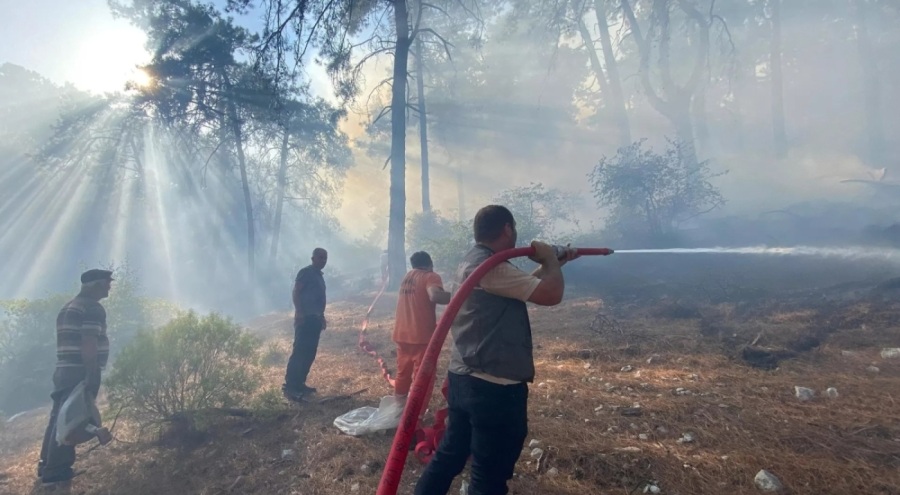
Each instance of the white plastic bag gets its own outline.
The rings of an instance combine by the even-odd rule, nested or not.
[[[381,400],[378,408],[367,406],[353,410],[340,416],[334,420],[334,425],[343,432],[352,436],[360,436],[381,431],[393,429],[398,427],[406,401],[406,397],[384,396]]]
[[[101,426],[101,418],[93,396],[86,391],[85,381],[82,381],[75,387],[61,407],[56,421],[56,442],[61,445],[76,445],[89,441],[96,436],[96,429]]]

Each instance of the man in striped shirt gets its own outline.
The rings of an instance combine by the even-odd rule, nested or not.
[[[66,304],[59,312],[56,325],[57,343],[57,364],[53,378],[54,390],[51,396],[53,404],[41,451],[38,474],[46,488],[67,488],[74,475],[75,445],[61,445],[56,442],[56,423],[59,410],[72,391],[81,381],[85,381],[89,393],[96,397],[100,387],[101,371],[107,362],[109,351],[109,341],[107,336],[106,312],[99,301],[109,296],[113,273],[107,270],[91,269],[81,275],[81,290],[77,296]],[[104,444],[110,438],[100,438]]]

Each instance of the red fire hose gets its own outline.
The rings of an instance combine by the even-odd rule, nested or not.
[[[439,354],[451,325],[462,304],[486,272],[500,263],[512,258],[533,255],[535,251],[533,246],[506,250],[496,253],[486,260],[463,282],[445,310],[431,338],[422,361],[413,381],[403,413],[377,490],[376,495],[396,495],[408,453],[409,446],[418,423],[418,419],[427,397],[430,397],[432,380],[435,374]],[[576,248],[579,255],[611,255],[613,251],[607,248]]]
[[[377,352],[367,338],[367,330],[370,316],[375,306],[384,292],[390,281],[390,277],[386,277],[377,295],[368,308],[361,326],[358,339],[358,347],[364,352],[375,358],[381,369],[382,375],[386,380],[391,388],[395,386],[395,379],[391,376],[384,359]]]

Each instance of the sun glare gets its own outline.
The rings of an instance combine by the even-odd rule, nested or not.
[[[140,69],[135,69],[132,74],[129,82],[138,88],[146,88],[150,86],[153,82],[153,78],[146,70]]]
[[[139,64],[146,63],[150,57],[143,46],[147,36],[132,26],[115,25],[114,27],[86,35],[82,40],[74,58],[73,65],[68,79],[81,89],[100,93],[108,91],[123,91],[128,81],[140,86],[150,81],[148,74],[138,74],[139,70],[134,68]]]

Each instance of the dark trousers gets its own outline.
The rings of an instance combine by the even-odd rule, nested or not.
[[[315,359],[323,324],[323,317],[313,315],[304,317],[302,321],[294,322],[294,339],[292,353],[288,361],[285,379],[285,387],[290,390],[297,390],[305,384],[312,365]]]
[[[471,480],[468,491],[468,495],[504,495],[508,493],[507,481],[512,478],[515,464],[522,450],[527,433],[527,407],[528,387],[524,383],[513,385],[498,385],[471,376],[448,373],[448,426],[434,456],[425,469],[415,488],[415,495],[446,495],[453,480],[464,468],[470,453],[472,457]]]
[[[44,482],[51,482],[68,480],[72,478],[74,474],[73,467],[76,457],[74,445],[61,445],[56,442],[56,424],[60,409],[76,385],[84,379],[84,372],[80,370],[60,369],[54,373],[54,391],[51,395],[53,403],[47,428],[46,428],[40,455],[39,474]],[[95,398],[99,390],[100,377],[96,376],[94,381],[97,385],[88,390]]]

